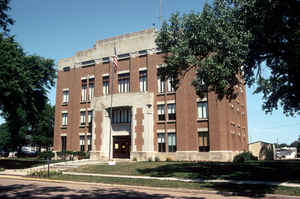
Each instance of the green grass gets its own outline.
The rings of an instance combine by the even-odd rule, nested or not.
[[[40,166],[41,165],[46,164],[46,162],[45,160],[41,160],[37,158],[8,158],[4,159],[0,159],[0,167],[4,169],[20,169],[31,168],[36,166]],[[51,161],[51,163],[61,162],[63,161]]]
[[[300,196],[300,189],[298,188],[282,187],[278,186],[256,185],[241,185],[226,183],[190,183],[174,181],[151,180],[147,179],[137,179],[119,178],[103,177],[83,176],[61,175],[57,176],[51,176],[50,179],[65,180],[72,181],[91,182],[109,184],[133,185],[138,186],[160,187],[171,188],[180,188],[202,190],[214,190],[225,194],[229,192],[233,192],[235,196],[236,195],[240,195],[256,197],[261,197],[267,194],[274,194],[289,195]]]
[[[71,170],[76,172],[91,173],[113,174],[122,175],[137,175],[159,177],[172,177],[194,179],[200,178],[201,179],[223,179],[246,180],[259,180],[270,181],[289,182],[300,183],[300,161],[254,161],[245,163],[237,164],[226,162],[119,162],[115,166],[103,165],[93,165],[85,166]]]

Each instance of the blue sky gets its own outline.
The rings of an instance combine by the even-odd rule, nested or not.
[[[56,64],[59,59],[72,56],[78,51],[93,47],[96,41],[121,34],[133,32],[153,27],[153,23],[159,25],[159,14],[160,0],[117,0],[111,1],[89,0],[84,1],[76,0],[27,0],[20,1],[16,0],[12,0],[11,5],[11,16],[17,21],[11,29],[16,39],[23,47],[28,54],[34,54],[54,59]],[[249,135],[249,142],[260,140],[269,142],[290,143],[298,138],[300,134],[300,123],[299,116],[296,118],[286,117],[282,112],[282,110],[274,111],[272,115],[265,115],[261,107],[262,101],[260,95],[252,95],[253,88],[247,90],[248,127]],[[168,19],[171,13],[178,11],[181,13],[186,13],[192,10],[196,11],[201,11],[203,4],[207,1],[203,0],[163,0],[162,13],[163,19]],[[51,104],[55,104],[55,87],[49,92],[49,96]]]

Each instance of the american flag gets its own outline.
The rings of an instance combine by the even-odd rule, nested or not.
[[[113,58],[113,61],[114,71],[117,71],[118,65],[118,61],[116,52],[116,48],[114,48],[115,54]]]

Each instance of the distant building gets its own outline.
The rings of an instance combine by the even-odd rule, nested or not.
[[[248,137],[246,99],[246,91],[243,85],[235,87],[239,97],[229,102],[226,98],[219,102],[214,92],[206,93],[204,98],[200,99],[191,83],[195,75],[195,70],[188,71],[181,79],[177,91],[172,86],[172,79],[161,79],[157,72],[164,66],[164,54],[158,49],[155,42],[157,32],[153,29],[119,36],[97,41],[93,48],[78,52],[72,57],[59,60],[56,99],[54,146],[54,151],[89,151],[92,159],[122,158],[144,160],[159,158],[161,160],[168,158],[175,160],[192,160],[231,161],[235,155],[248,149]],[[118,66],[116,73],[113,69],[114,46],[117,50]],[[113,85],[113,93],[110,92]],[[110,108],[112,104],[112,115]]]
[[[260,160],[271,160],[275,159],[275,145],[273,144],[261,141],[257,141],[249,144],[249,152],[250,152]]]

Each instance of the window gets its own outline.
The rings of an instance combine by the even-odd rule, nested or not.
[[[103,76],[103,95],[108,95],[109,93],[109,76],[105,76],[104,78]]]
[[[80,151],[85,151],[85,136],[80,136]]]
[[[112,123],[116,124],[123,123],[130,123],[131,121],[131,113],[130,109],[116,109],[118,110],[113,110],[112,113]]]
[[[168,133],[168,152],[176,152],[176,133]]]
[[[130,74],[128,73],[124,74],[119,74],[118,77],[118,89],[119,93],[123,93],[130,92]]]
[[[108,57],[103,57],[102,59],[102,63],[109,63],[110,62],[110,58]]]
[[[66,152],[67,144],[67,137],[65,136],[61,136],[61,150],[62,152]]]
[[[165,152],[166,151],[165,148],[165,133],[159,133],[157,134],[158,140],[158,152]]]
[[[85,111],[80,111],[80,125],[85,125],[86,121],[86,115]]]
[[[172,85],[174,81],[173,78],[169,77],[167,81],[168,85],[168,92],[175,92],[174,85]]]
[[[168,107],[168,120],[176,120],[176,105],[174,102],[173,104],[169,104],[167,105]]]
[[[95,65],[95,60],[87,60],[89,61],[85,61],[81,62],[81,66],[83,67],[86,67],[90,66]]]
[[[207,101],[203,101],[205,102],[197,102],[198,118],[201,119],[208,119],[208,105]]]
[[[63,67],[63,71],[65,72],[70,71],[70,66],[65,66],[67,67]]]
[[[64,90],[63,93],[63,104],[68,104],[69,100],[69,90]]]
[[[209,151],[209,139],[208,132],[199,132],[198,135],[199,152],[205,152]]]
[[[164,93],[165,91],[165,83],[163,79],[160,79],[162,78],[158,75],[157,79],[158,85],[158,93]]]
[[[139,56],[143,56],[147,55],[147,50],[142,50],[138,51]]]
[[[86,80],[82,80],[82,84],[81,97],[81,102],[85,102],[86,101],[87,93],[87,80],[85,79]]]
[[[158,120],[160,121],[164,121],[165,119],[165,105],[163,104],[159,104],[161,105],[157,105],[158,113]]]
[[[147,91],[147,71],[140,71],[139,74],[140,87],[140,91],[143,92]]]
[[[93,111],[88,111],[88,123],[91,124],[93,119]]]
[[[91,100],[94,96],[94,78],[90,78],[89,81],[89,91],[88,100]]]
[[[91,151],[92,149],[92,144],[91,146],[92,140],[92,136],[90,135],[87,136],[88,146],[88,151]]]
[[[62,126],[67,126],[67,121],[68,123],[67,119],[68,121],[68,113],[62,113]]]
[[[130,58],[130,54],[128,53],[123,53],[125,54],[120,54],[116,57],[118,57],[118,60],[126,59]]]

